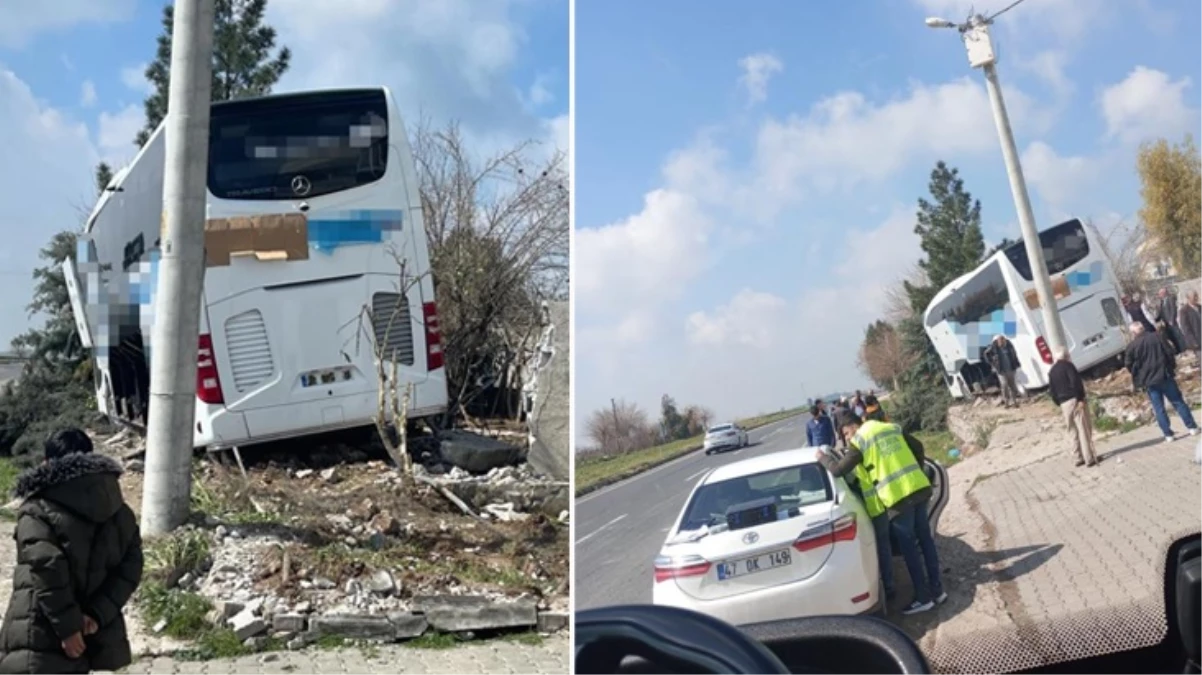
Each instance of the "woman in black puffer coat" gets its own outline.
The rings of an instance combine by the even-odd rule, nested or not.
[[[92,441],[79,429],[68,429],[54,433],[45,445],[45,461],[20,476],[14,493],[23,500],[18,510],[16,530],[17,555],[12,594],[0,633],[0,673],[81,673],[97,670],[116,670],[132,663],[131,650],[122,611],[140,582],[143,566],[141,539],[135,515],[125,503],[117,479],[123,470],[113,458],[92,454]]]

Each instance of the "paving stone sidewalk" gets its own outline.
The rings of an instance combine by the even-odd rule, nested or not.
[[[353,648],[333,650],[310,649],[292,652],[279,652],[234,658],[195,662],[179,661],[165,656],[140,660],[122,672],[145,673],[215,675],[287,673],[336,674],[344,673],[385,674],[552,674],[569,672],[569,641],[566,636],[557,635],[536,646],[498,640],[477,644],[466,644],[448,649],[420,649],[398,645],[384,645],[368,650]]]
[[[942,518],[937,539],[949,602],[923,615],[895,619],[918,641],[937,672],[1009,672],[1153,645],[1165,637],[1164,564],[1172,542],[1202,530],[1202,496],[1198,466],[1191,462],[1200,439],[1182,435],[1175,443],[1165,444],[1154,424],[1098,442],[1097,449],[1104,461],[1096,468],[1074,467],[1059,427],[1027,440],[1027,444],[1055,444],[1034,461],[975,476],[959,503],[949,503],[946,511],[958,510],[953,532]],[[903,565],[895,566],[899,581],[909,582]],[[1005,453],[1011,450],[992,447],[985,453]]]

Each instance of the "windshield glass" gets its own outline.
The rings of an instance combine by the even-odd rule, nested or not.
[[[382,90],[368,90],[273,97],[221,104],[213,107],[210,125],[209,190],[217,199],[268,200],[312,198],[373,183],[384,177],[388,153],[387,102]]]
[[[808,463],[712,483],[698,489],[688,506],[679,531],[688,531],[708,527],[712,530],[726,528],[727,513],[734,507],[758,500],[769,498],[775,501],[779,519],[785,519],[797,516],[800,508],[832,500],[832,490],[825,471],[816,463]]]
[[[1073,219],[1044,231],[1039,234],[1042,249],[1049,275],[1056,274],[1064,271],[1087,257],[1090,250],[1084,227],[1079,220]],[[1032,281],[1033,277],[1030,262],[1026,253],[1025,244],[1020,242],[1005,249],[1005,254],[1023,280]]]
[[[732,425],[728,424],[724,424],[726,425],[721,425],[710,428],[707,433],[713,434],[716,433],[721,433],[732,429]]]

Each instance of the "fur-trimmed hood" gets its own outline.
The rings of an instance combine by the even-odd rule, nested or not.
[[[91,453],[74,453],[41,464],[25,472],[18,478],[14,491],[15,496],[22,499],[41,498],[58,504],[94,522],[102,522],[112,517],[124,502],[117,479],[124,472],[119,463],[110,457]]]

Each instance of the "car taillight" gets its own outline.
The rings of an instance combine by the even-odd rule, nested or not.
[[[839,518],[832,523],[825,524],[802,532],[792,545],[798,552],[806,552],[818,549],[842,541],[851,541],[855,539],[858,531],[857,520],[855,514],[849,514]]]
[[[1041,336],[1037,337],[1035,342],[1041,358],[1045,364],[1053,364],[1053,357],[1050,349],[1045,339]]]
[[[198,342],[197,379],[196,387],[197,397],[206,404],[224,404],[223,394],[217,370],[211,337],[209,334],[200,334]]]
[[[427,360],[427,370],[432,371],[444,367],[444,355],[442,350],[441,333],[437,307],[435,302],[428,302],[423,304],[423,313],[425,329]]]
[[[706,575],[713,564],[698,555],[689,555],[677,558],[662,556],[655,559],[654,570],[655,582],[659,583],[677,578],[684,578]]]

